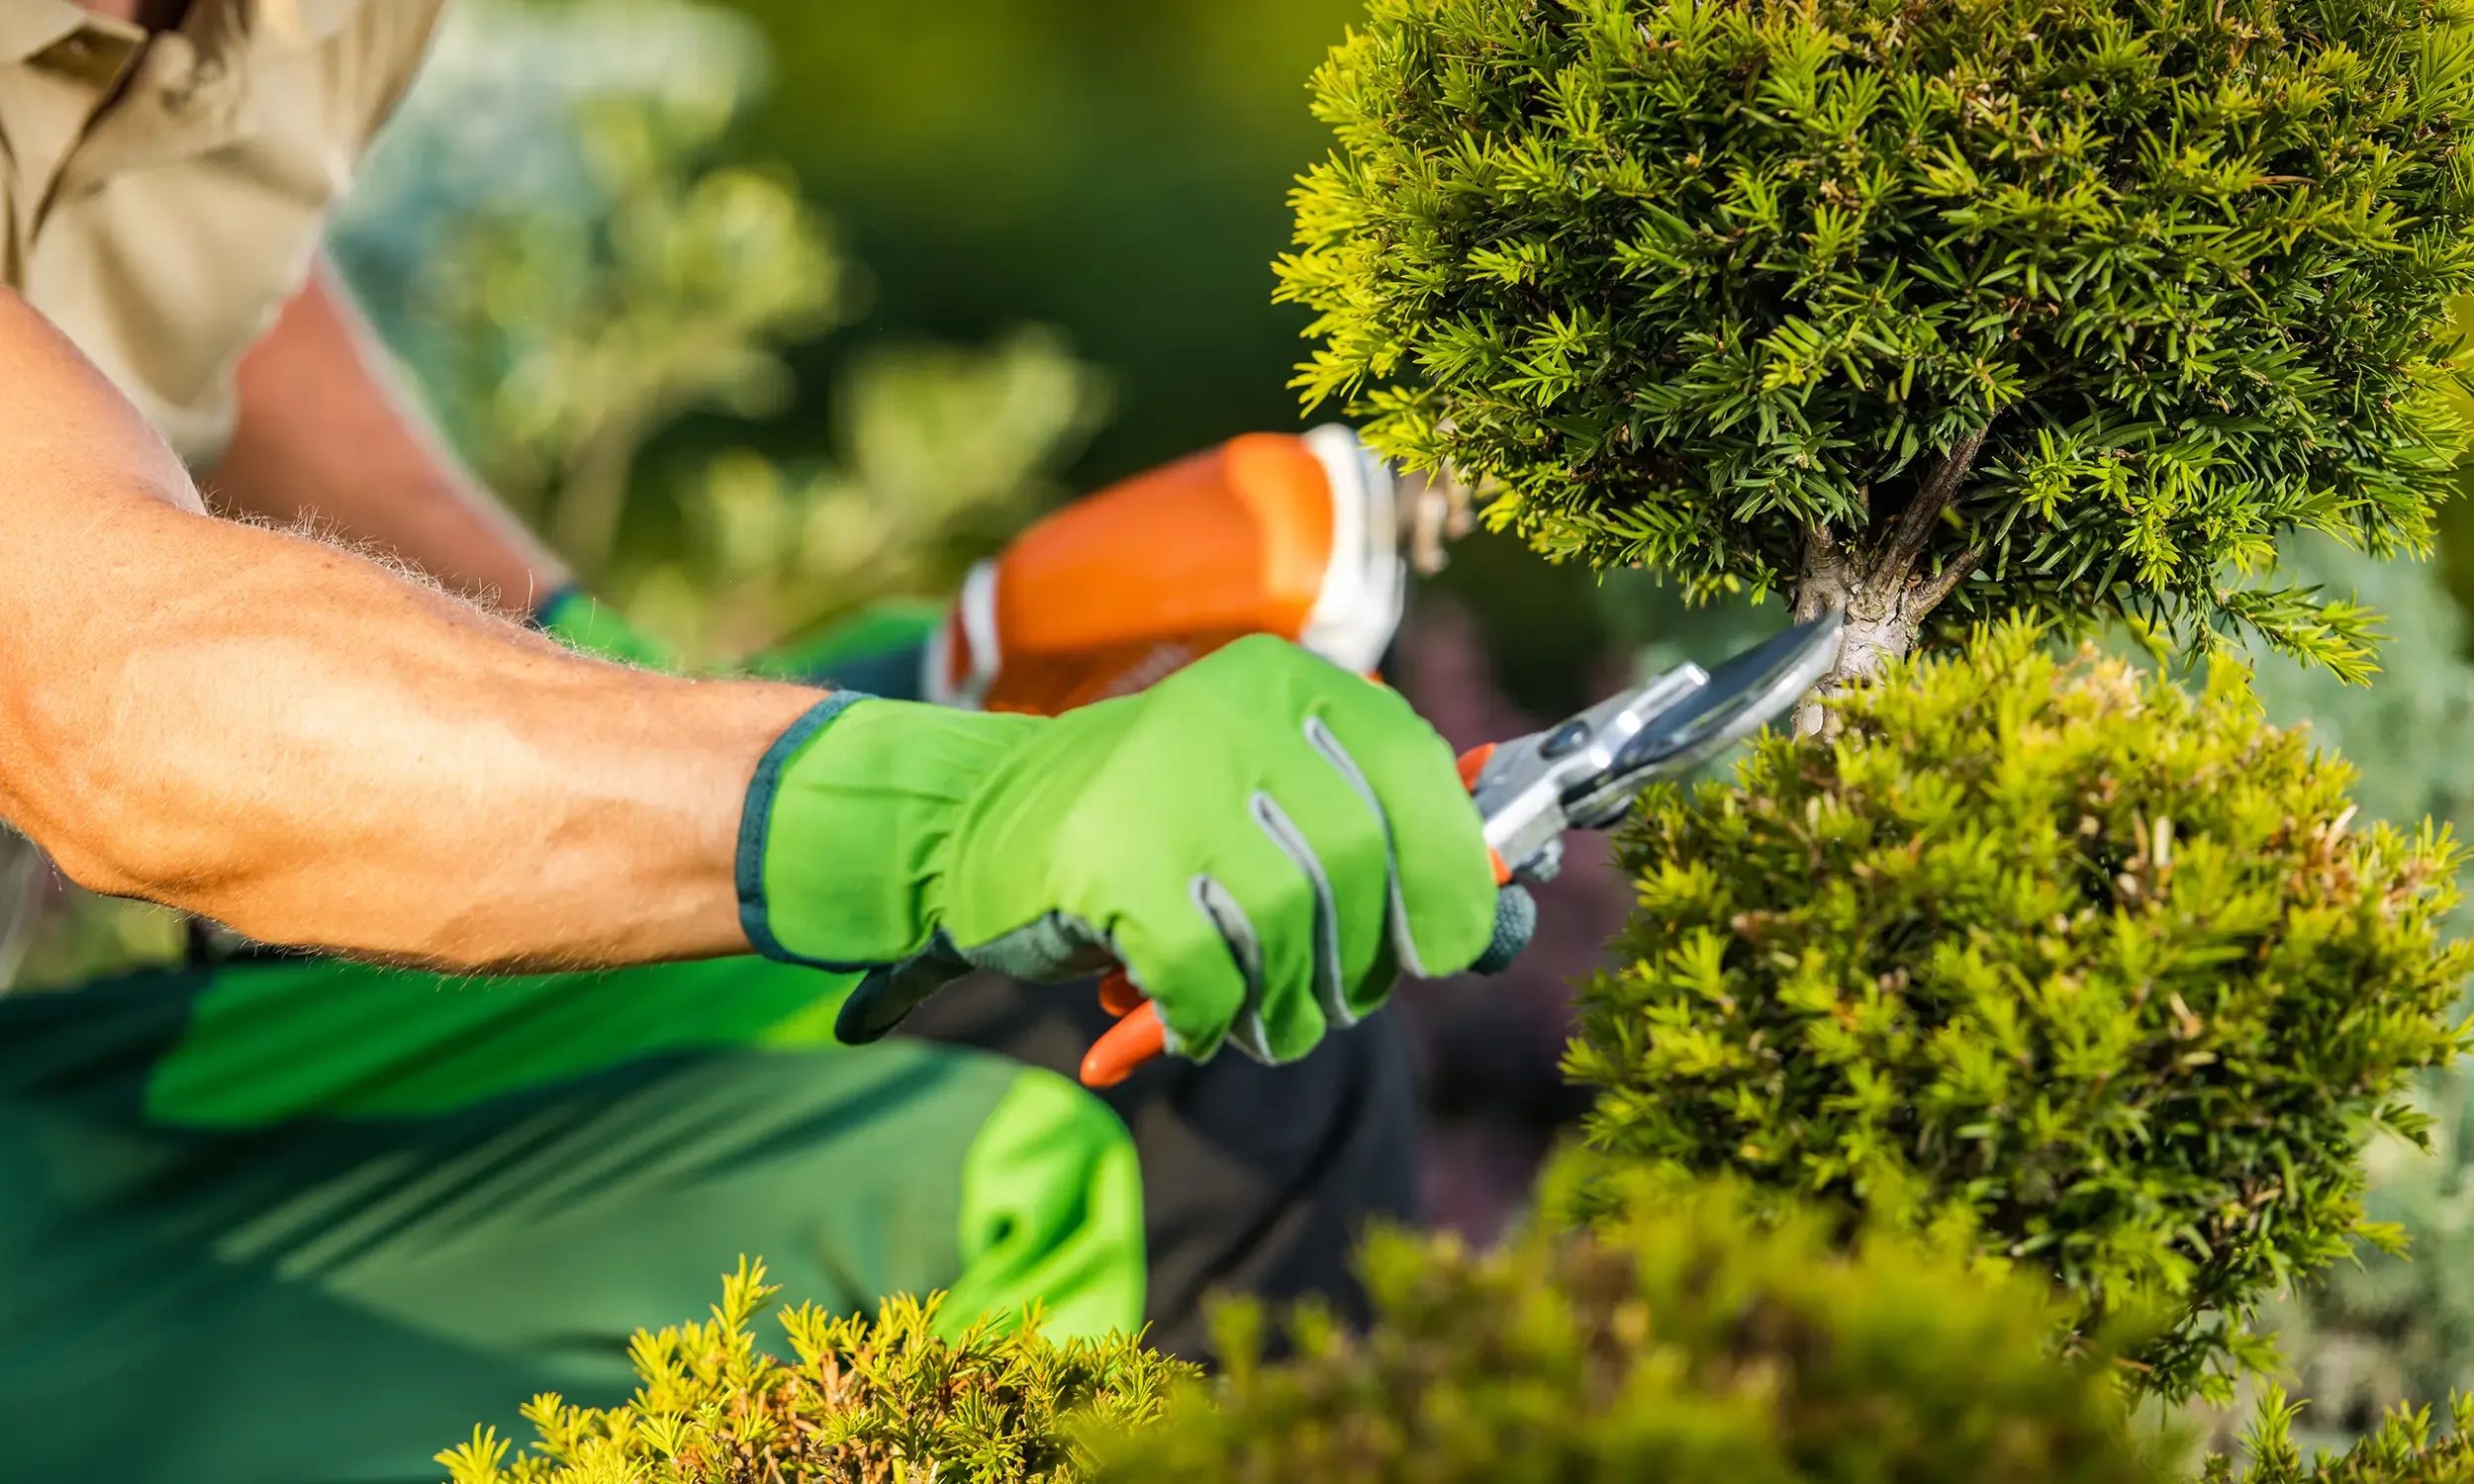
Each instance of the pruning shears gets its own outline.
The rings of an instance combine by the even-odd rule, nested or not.
[[[1816,684],[1836,661],[1842,621],[1829,613],[1789,629],[1707,670],[1687,662],[1542,730],[1474,748],[1460,759],[1460,775],[1481,816],[1499,886],[1548,881],[1560,872],[1566,831],[1610,828],[1625,816],[1640,793],[1657,781],[1680,777],[1768,724]],[[1166,1034],[1155,1007],[1118,966],[1102,977],[1097,994],[1117,1023],[1095,1041],[1080,1065],[1081,1081],[1094,1088],[1115,1085],[1165,1050]],[[969,967],[959,963],[915,966],[867,999],[847,1002],[836,1033],[847,1043],[879,1038],[937,987]]]
[[[1713,673],[1688,662],[1592,706],[1552,727],[1501,743],[1483,744],[1461,757],[1462,776],[1484,822],[1485,843],[1495,852],[1501,881],[1541,881],[1554,878],[1561,866],[1564,834],[1570,829],[1606,829],[1621,821],[1639,794],[1655,782],[1682,776],[1762,727],[1791,705],[1827,673],[1837,654],[1842,618],[1834,613],[1797,625],[1720,664]]]

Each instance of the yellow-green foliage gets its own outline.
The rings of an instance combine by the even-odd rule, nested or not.
[[[2452,1399],[2452,1425],[2446,1438],[2433,1439],[2428,1408],[2391,1412],[2380,1429],[2340,1454],[2307,1459],[2292,1438],[2292,1424],[2302,1407],[2288,1402],[2281,1389],[2270,1388],[2242,1442],[2249,1466],[2236,1470],[2232,1459],[2219,1454],[2206,1460],[2205,1484],[2474,1484],[2474,1396]]]
[[[2461,853],[2445,834],[2357,828],[2344,764],[2261,720],[2237,669],[2218,667],[2203,698],[2116,660],[2053,657],[2033,625],[1986,630],[1963,655],[1905,665],[1833,702],[1845,730],[1830,744],[1763,740],[1729,783],[1653,793],[1619,846],[1641,905],[1617,946],[1624,966],[1586,985],[1570,1071],[1603,1089],[1586,1131],[1599,1151],[1694,1172],[1734,1171],[1768,1188],[1978,1227],[1985,1250],[2050,1270],[2091,1318],[2130,1302],[2169,1305],[2179,1322],[2142,1352],[2147,1384],[2170,1398],[2210,1390],[2254,1349],[2235,1330],[2284,1278],[2337,1258],[2361,1225],[2359,1149],[2375,1123],[2421,1140],[2425,1124],[2400,1098],[2409,1071],[2448,1061],[2460,1040],[2449,1016],[2474,951],[2439,938]]]
[[[523,1410],[539,1438],[511,1464],[510,1443],[487,1429],[439,1457],[455,1484],[765,1484],[782,1479],[820,1484],[1071,1484],[1089,1477],[1087,1452],[1073,1435],[1082,1427],[1127,1428],[1155,1418],[1172,1383],[1192,1371],[1126,1339],[1051,1342],[1039,1336],[1036,1313],[1011,1329],[984,1322],[949,1344],[930,1325],[939,1300],[889,1299],[877,1319],[835,1318],[808,1305],[779,1316],[796,1359],[786,1362],[758,1348],[750,1325],[777,1291],[763,1284],[763,1264],[741,1264],[709,1322],[637,1335],[631,1352],[642,1384],[631,1402],[608,1410],[570,1407],[554,1394],[537,1397]]]
[[[1366,391],[1380,447],[1498,479],[1495,514],[1545,548],[1606,565],[1645,562],[1702,591],[1736,583],[1788,586],[1832,552],[1910,620],[1940,600],[1939,584],[1892,592],[1938,571],[1974,612],[2034,604],[2069,616],[2133,609],[2238,629],[2358,676],[2368,656],[2361,610],[2299,590],[2226,583],[2227,568],[2263,571],[2282,530],[2329,528],[2380,552],[2425,544],[2463,437],[2448,402],[2448,299],[2474,285],[2474,178],[2463,153],[2474,112],[2474,37],[2456,0],[1380,0],[1315,78],[1339,149],[1296,193],[1298,253],[1281,264],[1284,293],[1316,309],[1320,347],[1301,379],[1311,397]],[[1951,517],[1903,528],[1897,516],[1937,481]]]
[[[1161,1424],[1102,1451],[1104,1480],[1208,1484],[1543,1484],[1655,1480],[1665,1484],[1787,1484],[1787,1480],[2128,1484],[2170,1477],[2128,1438],[2110,1359],[2100,1345],[2069,1359],[2047,1354],[2059,1313],[2045,1286],[1992,1273],[1963,1255],[1885,1236],[1839,1251],[1831,1221],[1807,1212],[1759,1226],[1735,1191],[1716,1187],[1653,1202],[1585,1237],[1530,1235],[1486,1255],[1473,1255],[1450,1237],[1379,1236],[1365,1254],[1379,1324],[1356,1340],[1309,1312],[1290,1322],[1299,1353],[1279,1363],[1259,1363],[1260,1313],[1240,1306],[1220,1316],[1229,1371],[1216,1393],[1189,1392]]]

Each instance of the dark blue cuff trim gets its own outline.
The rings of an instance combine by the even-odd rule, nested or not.
[[[767,959],[843,972],[869,967],[834,963],[799,955],[782,944],[771,929],[763,876],[763,866],[773,808],[782,769],[801,746],[857,701],[872,698],[867,693],[845,690],[834,692],[799,717],[766,751],[753,774],[743,809],[735,861],[735,881],[742,928],[751,945]]]
[[[571,582],[553,590],[535,603],[526,616],[527,625],[537,630],[548,631],[560,607],[571,601],[584,596],[582,586],[577,583]]]
[[[880,698],[912,701],[924,701],[922,682],[924,641],[882,652],[851,658],[823,667],[822,676],[835,685],[856,688]]]

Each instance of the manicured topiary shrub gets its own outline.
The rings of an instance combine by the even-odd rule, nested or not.
[[[1732,783],[1653,793],[1618,846],[1641,905],[1616,947],[1622,967],[1586,984],[1570,1071],[1601,1089],[1586,1138],[1608,1156],[1695,1175],[1729,1171],[1773,1192],[1838,1201],[1891,1220],[1975,1226],[1984,1251],[2053,1273],[2089,1324],[2126,1302],[2170,1305],[2176,1322],[2139,1353],[2144,1385],[2169,1398],[2216,1390],[2249,1346],[2236,1327],[2271,1289],[2343,1253],[2360,1224],[2360,1145],[2376,1123],[2421,1139],[2424,1123],[2399,1096],[2410,1071],[2448,1061],[2460,1039],[2450,1016],[2474,950],[2439,939],[2461,853],[2445,835],[2357,827],[2343,764],[2260,720],[2237,669],[2218,667],[2203,697],[2092,652],[2057,660],[2031,624],[1992,628],[1960,657],[1906,662],[1833,702],[1844,728],[1833,742],[1762,740]]]
[[[2379,551],[2423,546],[2463,435],[2443,397],[2442,309],[2474,280],[2465,139],[2474,109],[2474,41],[2454,0],[1379,0],[1316,76],[1316,98],[1339,148],[1296,192],[1298,252],[1281,263],[1282,293],[1314,309],[1321,345],[1300,379],[1309,399],[1356,396],[1380,448],[1495,482],[1490,515],[1550,552],[1672,573],[1691,590],[1783,589],[1801,613],[1849,611],[1842,680],[1907,651],[1925,621],[2032,606],[2062,618],[2136,612],[2213,643],[2212,629],[2244,630],[2359,677],[2368,660],[2362,611],[2255,578],[2285,529],[2323,527]]]
[[[751,1324],[776,1291],[763,1284],[763,1264],[741,1264],[709,1322],[638,1335],[631,1350],[641,1384],[633,1401],[608,1410],[568,1406],[554,1395],[535,1398],[523,1411],[539,1437],[511,1463],[509,1442],[487,1430],[438,1457],[455,1484],[1072,1484],[1091,1476],[1080,1428],[1127,1429],[1156,1418],[1174,1382],[1194,1372],[1120,1336],[1101,1342],[1044,1340],[1033,1315],[1011,1328],[983,1323],[950,1344],[931,1333],[937,1299],[889,1298],[877,1320],[831,1317],[809,1305],[780,1315],[795,1360],[782,1360],[758,1348]]]
[[[1884,1237],[1840,1250],[1829,1220],[1805,1213],[1759,1225],[1723,1186],[1638,1204],[1641,1213],[1580,1239],[1533,1233],[1482,1257],[1449,1238],[1378,1237],[1365,1256],[1379,1322],[1360,1340],[1308,1313],[1289,1326],[1299,1352],[1274,1365],[1255,1361],[1262,1316],[1243,1307],[1221,1315],[1228,1373],[1214,1393],[1192,1392],[1161,1423],[1102,1452],[1104,1480],[1192,1484],[1566,1484],[1566,1480],[1723,1484],[1857,1481],[2129,1484],[2172,1476],[2123,1430],[2121,1395],[2103,1345],[2070,1359],[2053,1358],[2046,1343],[2059,1314],[2045,1286],[1985,1272],[1957,1254]]]

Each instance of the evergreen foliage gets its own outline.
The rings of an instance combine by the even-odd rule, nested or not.
[[[438,1457],[455,1484],[743,1484],[790,1479],[831,1484],[1068,1484],[1090,1478],[1089,1452],[1075,1435],[1081,1427],[1127,1429],[1152,1420],[1189,1367],[1147,1350],[1131,1338],[1054,1343],[1040,1337],[1035,1313],[1012,1329],[985,1320],[949,1344],[932,1333],[938,1299],[889,1298],[877,1319],[835,1318],[808,1304],[779,1316],[796,1358],[788,1363],[759,1348],[749,1326],[777,1291],[763,1284],[763,1264],[742,1261],[708,1323],[637,1334],[631,1351],[642,1384],[632,1401],[612,1409],[573,1408],[554,1395],[537,1396],[523,1411],[539,1438],[511,1463],[510,1442],[486,1429]]]
[[[2067,1360],[2046,1352],[2058,1312],[2046,1287],[1987,1272],[1960,1254],[1883,1236],[1839,1252],[1829,1220],[1806,1212],[1757,1226],[1738,1193],[1722,1186],[1685,1194],[1578,1239],[1534,1232],[1486,1255],[1472,1255],[1452,1237],[1377,1236],[1364,1258],[1379,1321],[1368,1337],[1352,1338],[1309,1309],[1290,1321],[1295,1355],[1271,1365],[1257,1359],[1265,1326],[1258,1310],[1239,1306],[1220,1315],[1228,1372],[1215,1393],[1189,1392],[1162,1423],[1103,1452],[1103,1480],[1245,1484],[1563,1484],[1567,1481],[1660,1480],[1664,1484],[1785,1484],[1789,1481],[2079,1481],[2127,1484],[2170,1476],[2127,1438],[2110,1357],[2101,1345]]]
[[[1955,598],[1949,619],[2027,606],[2065,620],[2122,613],[2175,625],[2206,646],[2240,630],[2358,679],[2369,663],[2367,614],[2295,587],[2258,583],[2286,530],[2325,529],[2378,553],[2424,547],[2462,440],[2443,310],[2474,278],[2465,132],[2474,110],[2474,35],[2457,0],[1380,0],[1316,76],[1316,100],[1340,146],[1296,191],[1298,252],[1281,262],[1282,294],[1314,308],[1322,344],[1299,378],[1309,400],[1360,394],[1376,444],[1416,464],[1448,463],[1500,487],[1489,514],[1553,553],[1671,571],[1694,592],[1786,589],[1801,611],[1850,611],[1844,678],[1904,652],[1935,605]]]
[[[2452,1400],[2452,1425],[2445,1438],[2433,1438],[2429,1409],[2404,1409],[2391,1413],[2377,1430],[2340,1453],[2307,1459],[2293,1438],[2292,1425],[2301,1407],[2288,1403],[2282,1391],[2271,1388],[2242,1442],[2248,1465],[2237,1470],[2230,1457],[2219,1453],[2206,1460],[2203,1484],[2474,1484],[2474,1396]]]
[[[1617,946],[1624,967],[1586,985],[1570,1071],[1603,1089],[1586,1131],[1601,1152],[1693,1174],[1732,1170],[1770,1189],[1841,1200],[1895,1221],[1975,1226],[1985,1252],[2049,1269],[2092,1324],[2125,1305],[2170,1305],[2175,1323],[2141,1352],[2144,1386],[2166,1397],[2227,1394],[2231,1374],[2263,1354],[2240,1324],[2270,1290],[2346,1252],[2348,1236],[2394,1237],[2361,1222],[2361,1144],[2374,1126],[2423,1142],[2426,1121],[2400,1096],[2412,1070],[2449,1061],[2461,1037],[2449,1018],[2474,949],[2440,942],[2461,854],[2445,832],[2355,828],[2344,764],[2261,720],[2236,667],[2217,666],[2203,699],[2117,660],[2052,657],[2035,626],[2011,621],[1950,660],[1911,662],[1834,701],[1844,732],[1826,745],[1764,739],[1729,785],[1652,793],[1618,848],[1642,905]]]

